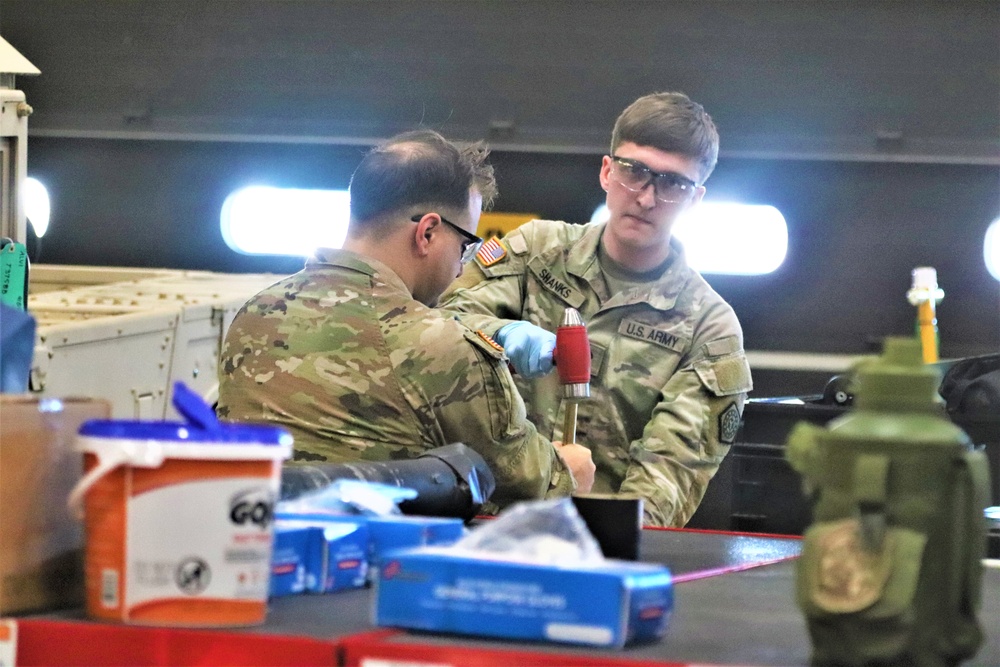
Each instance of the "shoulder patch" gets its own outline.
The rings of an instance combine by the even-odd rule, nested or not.
[[[481,330],[476,330],[475,334],[492,347],[500,352],[504,352],[504,348],[487,334]]]
[[[738,408],[735,402],[731,402],[728,407],[720,413],[718,418],[719,422],[718,427],[720,441],[726,444],[733,445],[740,426],[741,416]]]
[[[504,259],[507,255],[507,250],[500,241],[498,237],[494,236],[487,241],[483,243],[476,255],[478,261],[484,268],[496,264]]]

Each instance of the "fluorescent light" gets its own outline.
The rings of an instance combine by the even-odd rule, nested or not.
[[[984,239],[984,258],[987,269],[994,279],[1000,281],[1000,217],[999,217],[991,223],[986,232]]]
[[[703,202],[688,211],[679,218],[672,233],[683,243],[689,264],[699,272],[708,274],[759,275],[773,272],[782,264],[787,253],[788,241],[787,223],[781,213],[774,206],[719,202]],[[592,213],[591,222],[607,221],[610,214],[606,205],[602,204]]]
[[[347,190],[314,190],[251,186],[233,192],[225,201],[222,208],[220,226],[224,240],[233,250],[246,254],[311,256],[317,247],[340,248],[345,241],[349,216],[349,195]]]
[[[702,273],[740,275],[759,275],[773,272],[782,264],[787,253],[788,241],[787,225],[781,213],[774,206],[716,202],[703,202],[682,215],[672,232],[684,245],[690,265]]]
[[[51,206],[47,188],[35,178],[29,177],[24,180],[21,193],[24,199],[24,208],[26,216],[38,238],[43,237],[47,230],[50,220]]]

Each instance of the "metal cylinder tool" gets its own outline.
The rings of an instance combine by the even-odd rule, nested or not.
[[[562,322],[556,332],[556,347],[552,357],[557,367],[560,381],[563,387],[563,396],[566,402],[563,433],[563,444],[572,444],[576,442],[576,432],[578,405],[580,401],[590,397],[591,352],[586,327],[578,311],[571,307],[565,309]]]

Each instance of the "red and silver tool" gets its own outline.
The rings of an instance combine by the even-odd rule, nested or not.
[[[576,430],[578,406],[579,402],[590,397],[591,352],[587,331],[579,312],[574,308],[565,308],[562,324],[556,330],[556,345],[552,359],[556,363],[566,405],[563,434],[563,444],[572,444],[576,442]]]

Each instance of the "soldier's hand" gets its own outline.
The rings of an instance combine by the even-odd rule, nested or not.
[[[556,343],[556,337],[553,333],[527,322],[522,321],[505,325],[495,334],[494,339],[503,346],[517,373],[526,378],[531,379],[543,376],[552,370],[553,366],[552,358]]]
[[[579,444],[570,444],[566,445],[557,441],[552,444],[571,472],[576,483],[576,493],[589,493],[593,485],[596,467],[592,459],[591,450]]]

